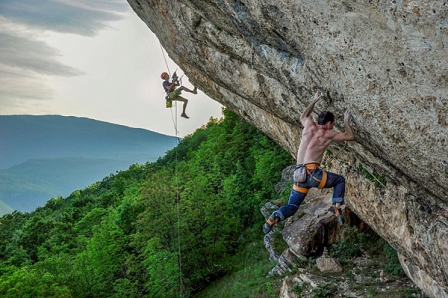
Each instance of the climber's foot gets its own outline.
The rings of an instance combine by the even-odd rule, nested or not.
[[[338,221],[340,225],[343,225],[344,223],[344,219],[342,213],[342,211],[334,205],[332,205],[329,209],[329,211],[333,213],[337,218]]]
[[[183,114],[182,112],[181,117],[188,119],[190,118],[184,113]]]
[[[263,229],[263,233],[266,234],[270,232],[272,228],[276,223],[280,221],[280,217],[274,212],[273,212],[265,223],[264,222]]]
[[[340,225],[344,225],[344,219],[342,215],[342,214],[341,212],[338,216],[337,214],[337,219]]]

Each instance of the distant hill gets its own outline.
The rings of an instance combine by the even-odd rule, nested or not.
[[[163,156],[166,151],[176,145],[175,137],[164,135],[148,130],[133,128],[85,118],[59,116],[55,115],[42,116],[16,115],[12,116],[0,116],[0,169],[4,169],[31,159],[46,158],[75,157],[96,158],[122,160],[130,160],[141,163],[151,160],[156,160],[159,156]]]
[[[5,170],[0,170],[0,199],[14,210],[26,211],[28,212],[33,210],[38,206],[42,206],[51,198],[55,198],[59,196],[65,197],[75,190],[84,188],[119,170],[124,170],[130,167],[129,161],[119,161],[108,159],[66,158],[58,158],[56,159],[34,159]]]
[[[39,116],[19,115],[17,116],[0,116],[0,200],[8,207],[22,211],[31,211],[53,197],[62,196],[67,196],[73,191],[87,186],[102,179],[110,174],[120,170],[126,170],[131,164],[154,161],[176,145],[176,138],[147,130],[134,128],[83,118],[51,115],[47,116]],[[0,215],[2,211],[2,205],[0,205]]]
[[[14,211],[14,209],[7,205],[7,204],[0,200],[0,216],[4,216],[2,215],[10,213]]]

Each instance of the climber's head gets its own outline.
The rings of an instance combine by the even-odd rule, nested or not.
[[[169,78],[169,74],[167,72],[163,72],[161,75],[161,78],[165,80],[165,79]]]
[[[333,113],[326,111],[324,111],[320,113],[318,117],[318,125],[326,125],[329,121],[331,125],[334,124],[335,119]]]

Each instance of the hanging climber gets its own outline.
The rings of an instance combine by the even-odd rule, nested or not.
[[[342,176],[329,172],[323,171],[320,167],[324,152],[332,141],[340,142],[354,140],[354,134],[349,124],[350,115],[348,111],[345,112],[344,119],[345,132],[336,132],[333,128],[335,120],[333,113],[326,111],[319,114],[317,126],[310,117],[315,105],[323,95],[319,90],[315,95],[314,99],[301,115],[300,120],[303,126],[302,136],[297,155],[297,164],[294,174],[294,183],[290,193],[288,204],[281,207],[277,210],[273,212],[263,226],[263,231],[266,235],[275,224],[295,214],[301,204],[305,198],[310,188],[315,187],[320,188],[333,188],[332,205],[329,211],[335,214],[340,224],[344,224],[342,213],[339,207],[344,204],[345,184],[345,180]]]
[[[181,92],[184,91],[189,92],[195,94],[197,94],[197,87],[196,87],[192,90],[180,85],[176,73],[173,74],[173,79],[171,83],[169,80],[170,76],[167,72],[163,72],[160,77],[164,80],[163,84],[163,88],[167,94],[167,107],[172,107],[168,103],[171,104],[171,101],[175,100],[184,102],[183,107],[183,111],[181,115],[181,117],[188,119],[189,118],[186,114],[185,112],[187,104],[188,104],[188,100],[180,96]],[[180,87],[176,89],[177,86],[180,86]]]

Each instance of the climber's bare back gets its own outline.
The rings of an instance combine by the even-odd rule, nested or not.
[[[327,125],[317,125],[310,119],[308,119],[303,130],[301,142],[298,150],[297,159],[297,164],[312,163],[321,163],[325,150],[329,145],[334,138],[338,133],[331,128]]]

